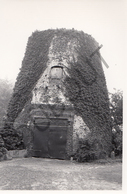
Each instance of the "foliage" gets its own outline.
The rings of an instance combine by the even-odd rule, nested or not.
[[[12,94],[12,85],[8,80],[0,79],[0,128],[2,128],[3,117],[5,116],[7,112],[5,111],[7,111],[7,107]]]
[[[115,153],[116,156],[121,155],[122,155],[122,138],[123,134],[122,130],[123,118],[123,95],[122,91],[119,90],[115,92],[116,93],[111,94],[110,101],[110,108],[112,123],[112,139],[113,149]]]
[[[78,150],[77,151],[74,155],[74,160],[78,161],[79,162],[88,162],[99,159],[105,159],[107,156],[107,154],[104,148],[103,141],[102,139],[98,137],[92,132],[93,133],[91,133],[87,136],[85,140],[81,140],[79,146]]]
[[[111,115],[110,113],[112,124],[112,142],[113,146],[112,148],[115,153],[115,156],[121,156],[122,154],[122,130],[121,126],[123,123],[122,119],[123,115],[122,111],[123,107],[122,108],[123,102],[123,98],[122,91],[116,91],[115,93],[110,95],[110,109]],[[75,155],[74,154],[74,159],[80,162],[86,162],[96,160],[102,158],[104,159],[106,156],[107,155],[105,151],[103,142],[98,138],[100,137],[95,135],[97,134],[92,133],[91,134],[87,136],[87,138],[83,141],[80,142],[79,147]],[[97,146],[98,144],[98,148]],[[103,149],[100,149],[101,148]]]
[[[112,126],[114,127],[118,125],[121,125],[123,122],[123,95],[122,91],[119,90],[115,92],[116,93],[111,94],[110,101],[110,107],[112,122]]]
[[[116,127],[118,127],[117,131],[112,131],[112,137],[113,151],[115,152],[115,156],[121,156],[122,154],[122,149],[123,143],[122,142],[123,134],[121,130],[120,131],[119,126]]]
[[[0,141],[1,143],[3,139],[3,145],[0,144],[1,150],[1,155],[5,149],[11,150],[14,149],[22,149],[24,146],[22,141],[22,137],[21,133],[18,132],[13,129],[3,129],[4,125],[4,122],[3,117],[6,116],[6,112],[8,104],[12,94],[12,84],[7,80],[1,80],[0,78],[0,137],[1,141]]]
[[[78,36],[79,45],[80,45],[77,50],[78,54],[78,60],[73,62],[70,62],[70,67],[72,68],[68,69],[68,70],[70,77],[67,77],[65,81],[66,91],[66,95],[70,100],[74,106],[77,115],[80,115],[91,131],[91,133],[94,129],[96,132],[96,136],[100,136],[103,140],[103,144],[105,145],[105,150],[109,152],[110,154],[112,145],[111,144],[111,123],[109,105],[109,101],[107,89],[104,75],[101,63],[99,56],[99,53],[94,55],[91,59],[90,55],[97,49],[98,45],[94,39],[90,36],[86,34],[80,33],[76,36]]]
[[[0,131],[0,134],[2,138],[4,141],[4,147],[8,150],[23,149],[24,149],[23,139],[22,134],[21,132],[17,132],[17,131],[13,129],[7,129],[9,128],[5,129],[4,129]]]
[[[35,33],[31,34],[33,35],[29,38],[28,42],[25,55],[23,60],[21,70],[18,75],[15,85],[12,97],[9,103],[8,109],[7,112],[8,122],[12,122],[12,124],[24,107],[26,102],[30,99],[31,95],[31,92],[34,87],[40,76],[44,71],[48,60],[48,52],[50,44],[51,41],[53,36],[52,31],[53,30],[48,30],[50,31],[44,31],[40,32],[36,31]]]
[[[15,130],[16,129],[20,126],[25,125],[25,127],[30,119],[30,114],[29,114],[31,110],[32,106],[31,105],[31,97],[27,103],[26,101],[25,108],[23,108],[23,109],[19,114],[17,118],[15,119],[14,126]]]

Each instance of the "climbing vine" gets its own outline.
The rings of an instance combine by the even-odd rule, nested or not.
[[[31,96],[31,92],[34,87],[40,76],[44,71],[46,67],[46,64],[48,60],[48,52],[51,41],[53,37],[53,31],[51,30],[47,30],[49,31],[45,31],[39,32],[37,31],[34,33],[32,35],[29,39],[28,42],[24,59],[23,58],[22,66],[17,78],[14,89],[12,97],[8,107],[8,115],[7,113],[8,118],[8,122],[10,122],[13,124],[14,121],[22,110],[25,105],[25,103],[29,100]]]
[[[7,123],[13,123],[27,103],[31,97],[31,93],[35,85],[45,69],[48,61],[48,56],[49,48],[54,37],[56,36],[58,41],[63,38],[66,40],[65,43],[66,44],[72,39],[76,39],[79,44],[75,47],[75,51],[78,55],[77,60],[69,61],[71,67],[68,69],[69,77],[67,76],[64,82],[66,89],[66,95],[70,100],[74,106],[76,114],[81,116],[89,128],[96,134],[104,139],[104,143],[105,149],[109,150],[111,146],[111,132],[109,110],[109,105],[108,94],[104,75],[99,55],[95,54],[91,57],[90,57],[93,52],[97,49],[98,43],[89,35],[81,31],[61,29],[57,29],[53,30],[38,31],[34,32],[30,38],[29,38],[24,58],[22,62],[22,66],[17,78],[13,92],[13,94],[8,107],[7,119]],[[66,45],[57,44],[58,47],[62,47],[63,51],[66,47]],[[60,48],[55,47],[55,41],[53,51],[56,52]]]
[[[106,151],[109,153],[111,149],[111,130],[109,110],[109,102],[107,88],[105,79],[100,59],[98,55],[94,55],[91,59],[90,56],[97,48],[97,43],[89,36],[85,34],[79,33],[78,39],[80,47],[78,47],[78,60],[76,61],[70,62],[70,67],[71,67],[68,71],[70,76],[67,77],[65,81],[66,91],[66,95],[70,100],[73,104],[77,115],[80,115],[83,119],[84,121],[94,134],[100,138],[100,136],[103,140],[103,143]]]

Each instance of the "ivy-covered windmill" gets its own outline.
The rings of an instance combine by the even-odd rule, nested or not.
[[[64,153],[60,157],[64,156],[65,159],[65,152],[68,157],[75,153],[81,140],[85,139],[90,136],[96,137],[96,148],[98,153],[105,152],[108,156],[111,151],[111,131],[109,109],[109,101],[105,78],[101,63],[99,50],[102,46],[99,47],[98,43],[89,35],[81,31],[62,29],[58,29],[52,30],[38,31],[34,32],[29,38],[21,69],[18,75],[10,102],[8,106],[6,128],[16,128],[20,127],[15,123],[25,123],[26,127],[30,123],[29,129],[33,131],[34,134],[37,138],[42,137],[39,142],[43,142],[44,133],[38,132],[39,136],[36,134],[35,126],[40,125],[43,132],[45,130],[47,141],[44,145],[36,144],[37,140],[31,143],[31,146],[34,151],[41,149],[40,157],[43,157],[43,151],[45,144],[49,146],[45,148],[47,150],[46,155],[53,157],[57,157],[56,151],[56,147],[60,149],[60,146],[63,145],[61,153]],[[55,145],[51,153],[50,144]],[[56,135],[53,137],[52,130],[54,129]],[[52,139],[56,137],[57,135],[59,139]],[[62,144],[61,136],[64,139]],[[59,142],[57,146],[56,146],[55,142]],[[59,127],[59,131],[55,130]]]

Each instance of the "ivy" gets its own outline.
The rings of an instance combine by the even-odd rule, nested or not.
[[[48,60],[48,56],[49,48],[54,37],[56,36],[59,43],[55,44],[54,41],[53,50],[54,53],[61,48],[63,52],[66,47],[66,43],[73,39],[77,40],[78,44],[75,50],[78,54],[78,60],[69,61],[70,65],[70,69],[67,70],[70,76],[65,78],[64,84],[66,88],[66,95],[70,100],[74,106],[76,114],[81,116],[91,131],[96,130],[96,135],[103,139],[104,146],[109,152],[111,145],[111,131],[109,109],[109,102],[107,88],[105,78],[100,59],[99,54],[100,53],[92,55],[92,54],[99,46],[97,42],[89,35],[81,31],[61,29],[55,29],[57,30],[50,29],[52,30],[38,31],[35,32],[29,37],[24,58],[22,62],[22,66],[17,78],[13,92],[13,94],[8,107],[7,114],[8,119],[7,120],[8,123],[13,123],[27,103],[31,97],[31,93],[38,80],[43,73],[46,67]],[[60,40],[64,39],[65,44],[61,45]]]
[[[48,53],[50,44],[54,34],[52,30],[47,30],[49,31],[44,31],[40,32],[36,31],[37,32],[33,33],[31,37],[29,38],[26,50],[25,56],[23,60],[21,69],[18,75],[15,85],[12,97],[7,110],[8,114],[7,113],[8,118],[8,122],[12,122],[12,124],[22,110],[26,103],[30,98],[31,96],[31,92],[39,78],[44,71],[46,67],[46,64],[48,60]]]

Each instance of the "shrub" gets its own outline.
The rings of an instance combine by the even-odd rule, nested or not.
[[[78,161],[79,162],[87,162],[99,159],[103,159],[107,157],[107,154],[104,148],[103,142],[97,137],[92,133],[90,134],[89,134],[85,140],[81,140],[79,143],[79,147],[77,151],[74,155],[74,160]]]
[[[22,134],[21,132],[17,132],[17,131],[13,129],[7,129],[9,128],[5,129],[4,129],[0,131],[0,134],[2,138],[4,141],[4,147],[8,150],[23,149],[24,149],[23,138]]]
[[[0,131],[4,124],[3,119],[3,117],[6,115],[7,111],[6,111],[10,98],[11,98],[12,90],[12,85],[9,81],[4,79],[0,79]]]
[[[112,121],[112,137],[113,151],[115,152],[115,156],[120,156],[121,158],[122,152],[122,133],[123,117],[123,92],[119,90],[115,90],[115,93],[111,94],[110,99],[110,113]]]
[[[118,129],[116,131],[115,128],[112,132],[112,137],[113,151],[115,152],[115,156],[121,156],[122,154],[122,132],[119,126],[114,127]]]

